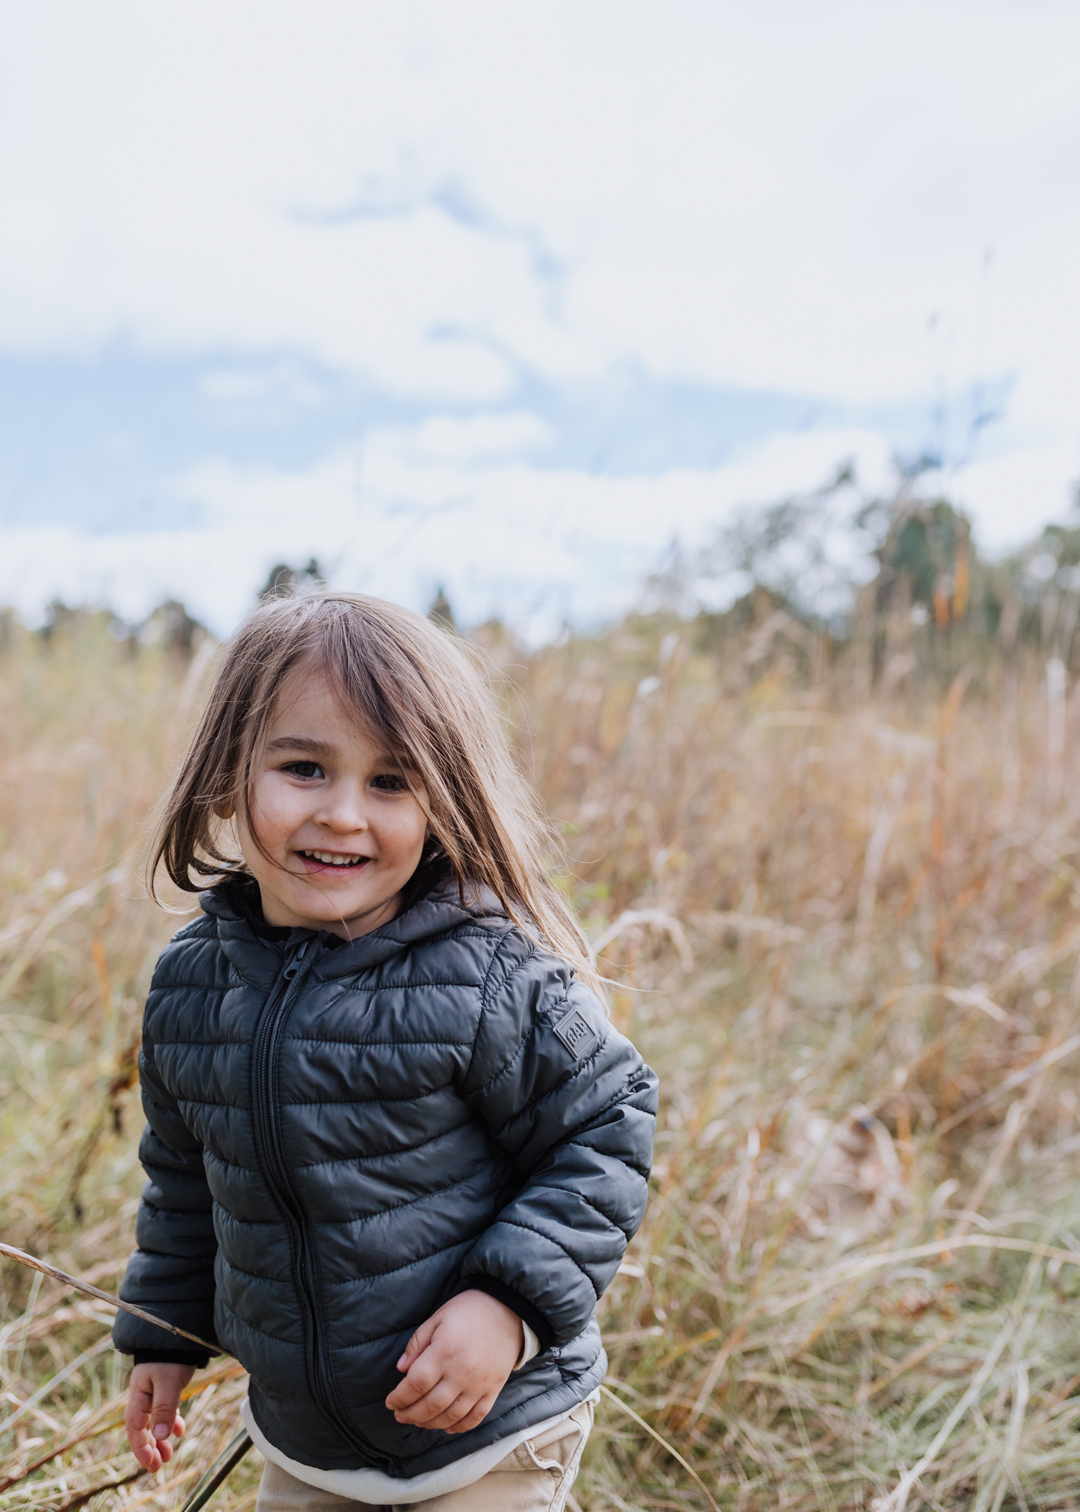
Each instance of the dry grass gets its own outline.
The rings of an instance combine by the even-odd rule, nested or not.
[[[512,669],[529,729],[522,750],[575,858],[577,900],[620,988],[612,1009],[662,1074],[664,1097],[653,1198],[645,1226],[602,1308],[612,1370],[575,1500],[583,1512],[628,1508],[842,1509],[1080,1507],[1080,1096],[1080,924],[1074,904],[1079,841],[1070,785],[1073,709],[1047,705],[1040,669],[1006,671],[947,697],[855,703],[837,675],[808,692],[785,684],[783,670],[695,652],[689,631],[644,625],[543,653]],[[126,661],[92,622],[47,650],[25,639],[0,662],[0,869],[0,1041],[3,1237],[111,1290],[126,1259],[140,1177],[134,1152],[140,1121],[130,1072],[142,996],[155,953],[175,923],[146,904],[133,868],[149,810],[197,695],[197,677],[150,652]],[[189,1438],[164,1475],[106,1489],[135,1469],[117,1430],[122,1372],[103,1341],[106,1312],[4,1263],[0,1310],[0,1507],[174,1508],[233,1431],[243,1379],[227,1361],[196,1379]],[[213,1505],[233,1512],[252,1503],[258,1465],[252,1454]]]

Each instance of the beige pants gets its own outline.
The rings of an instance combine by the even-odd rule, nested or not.
[[[583,1449],[592,1425],[593,1404],[585,1401],[561,1422],[534,1439],[523,1442],[477,1482],[458,1490],[419,1503],[386,1505],[377,1512],[561,1512],[577,1474]],[[371,1506],[306,1484],[270,1462],[266,1462],[259,1490],[255,1512],[344,1512],[349,1509]]]

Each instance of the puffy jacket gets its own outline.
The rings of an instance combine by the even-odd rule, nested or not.
[[[253,903],[254,884],[229,882],[202,895],[205,916],[180,929],[157,964],[147,1004],[140,1067],[147,1126],[140,1153],[148,1177],[121,1296],[235,1354],[251,1374],[251,1408],[265,1436],[293,1459],[322,1468],[376,1467],[399,1478],[436,1469],[484,1445],[568,1409],[591,1393],[607,1369],[594,1311],[644,1213],[656,1100],[656,1078],[566,963],[532,943],[487,892],[464,904],[454,883],[445,879],[391,923],[349,943],[322,932],[267,927]],[[383,1400],[401,1379],[395,1364],[413,1330],[451,1296],[479,1287],[511,1306],[537,1333],[543,1351],[507,1383],[484,1422],[462,1436],[396,1422]],[[113,1332],[117,1347],[144,1359],[176,1358],[177,1338],[121,1312]]]

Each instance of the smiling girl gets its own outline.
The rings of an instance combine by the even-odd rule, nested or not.
[[[121,1296],[236,1355],[252,1376],[245,1419],[266,1463],[258,1504],[266,1512],[427,1503],[440,1512],[558,1512],[571,1489],[606,1364],[593,1312],[643,1215],[656,1099],[655,1077],[605,1018],[583,937],[545,867],[550,832],[507,751],[498,708],[463,643],[405,610],[362,596],[326,594],[272,603],[252,616],[226,651],[210,701],[167,804],[154,859],[182,889],[202,891],[203,916],[181,929],[159,959],[147,1004],[140,1067],[147,1126],[140,1152],[148,1177]],[[134,1355],[126,1427],[139,1464],[154,1471],[171,1457],[181,1391],[208,1355],[175,1349],[176,1337],[123,1313],[115,1326],[116,1346]]]

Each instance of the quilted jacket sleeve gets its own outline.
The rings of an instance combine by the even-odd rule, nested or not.
[[[461,1285],[487,1290],[517,1309],[546,1345],[565,1345],[585,1328],[644,1216],[657,1102],[657,1080],[630,1042],[614,1029],[593,993],[576,979],[567,963],[537,948],[516,929],[507,936],[495,957],[486,983],[482,1018],[463,1092],[499,1144],[512,1158],[523,1183],[492,1226],[482,1234],[464,1261]]]
[[[136,1248],[126,1268],[119,1296],[210,1342],[215,1342],[213,1317],[215,1284],[213,1267],[217,1249],[212,1217],[212,1202],[203,1167],[202,1147],[185,1126],[177,1103],[164,1084],[155,1063],[153,1042],[144,1035],[140,1058],[140,1079],[147,1124],[140,1145],[140,1158],[148,1179],[142,1194],[136,1222]],[[121,1311],[112,1330],[116,1347],[141,1359],[170,1360],[205,1365],[209,1354],[200,1355],[182,1339]]]

